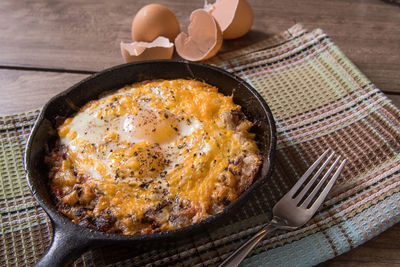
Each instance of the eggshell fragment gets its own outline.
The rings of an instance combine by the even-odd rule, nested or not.
[[[246,0],[217,0],[214,4],[210,5],[206,5],[205,9],[212,14],[220,26],[223,33],[223,39],[235,39],[240,37],[244,35],[249,31],[252,26],[254,17],[253,12],[249,4]]]
[[[194,10],[190,17],[190,23],[188,29],[188,35],[182,31],[176,38],[175,41],[176,51],[182,58],[193,61],[198,61],[205,60],[217,54],[222,45],[222,32],[218,24],[212,16],[206,11],[202,9]]]
[[[125,43],[121,42],[120,46],[122,55],[126,63],[127,62],[131,62],[144,60],[159,59],[170,59],[173,54],[174,46],[167,38],[160,36],[150,43],[146,42],[139,42]]]
[[[179,23],[175,15],[166,7],[162,5],[158,4],[149,4],[140,9],[135,16],[132,23],[132,40],[135,41],[147,42],[151,42],[159,36],[166,36],[172,43],[181,30],[180,29]]]

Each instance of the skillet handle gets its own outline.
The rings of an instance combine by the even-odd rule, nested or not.
[[[90,248],[98,247],[100,245],[95,245],[95,240],[88,238],[83,238],[79,233],[79,231],[68,231],[64,230],[56,224],[53,223],[53,239],[51,244],[49,248],[42,257],[35,265],[37,267],[49,267],[68,266],[72,264],[75,260],[77,258],[87,250]]]

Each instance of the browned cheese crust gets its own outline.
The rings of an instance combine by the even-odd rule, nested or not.
[[[49,182],[52,195],[59,211],[75,223],[88,228],[109,233],[132,234],[146,234],[176,229],[196,223],[204,219],[221,212],[231,203],[237,199],[252,183],[262,162],[262,158],[256,147],[253,134],[249,132],[252,125],[237,105],[232,109],[219,114],[220,121],[241,146],[234,154],[230,152],[230,148],[219,148],[230,156],[225,159],[221,157],[206,161],[203,165],[210,169],[223,166],[221,170],[213,179],[213,185],[204,185],[204,188],[211,188],[206,195],[196,200],[188,193],[180,192],[180,187],[174,187],[173,172],[164,170],[171,170],[172,167],[181,168],[186,167],[175,163],[168,159],[159,160],[162,156],[157,142],[146,148],[146,153],[140,162],[148,165],[140,167],[138,172],[132,168],[130,173],[117,169],[112,175],[112,179],[103,181],[93,178],[90,174],[84,172],[75,164],[73,154],[59,138],[54,148],[46,156],[45,161],[49,169]],[[138,200],[141,212],[134,213],[137,209],[124,212],[123,203],[115,202],[119,192],[132,188],[132,192],[125,194],[126,201]],[[197,160],[201,157],[207,158],[212,156],[202,152],[195,153],[187,149],[186,153]],[[113,196],[108,198],[109,190],[104,188],[104,181],[111,182],[114,189]],[[144,178],[143,169],[155,174]],[[136,152],[132,152],[132,157],[140,157]],[[182,147],[181,151],[185,150],[185,143],[180,143]],[[154,167],[153,161],[157,161],[158,166]],[[211,134],[206,133],[204,138],[208,138]],[[135,192],[144,192],[139,194],[135,196]]]

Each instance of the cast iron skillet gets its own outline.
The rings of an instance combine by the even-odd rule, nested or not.
[[[32,193],[40,205],[50,217],[53,225],[53,240],[49,249],[36,266],[57,266],[70,264],[82,253],[87,249],[111,244],[134,245],[138,244],[142,247],[151,246],[162,246],[168,244],[188,241],[200,234],[219,225],[230,218],[239,207],[245,208],[246,202],[252,192],[271,176],[276,143],[276,136],[274,120],[269,108],[263,99],[250,85],[239,78],[221,69],[208,65],[184,61],[158,60],[126,64],[114,67],[93,75],[52,98],[42,109],[33,128],[26,147],[24,164],[27,175],[27,181]],[[233,95],[235,103],[241,105],[249,120],[256,123],[252,130],[256,135],[256,139],[263,157],[263,163],[254,183],[234,202],[221,213],[208,218],[196,224],[168,232],[145,235],[126,235],[108,234],[91,230],[74,224],[58,212],[50,196],[48,185],[47,171],[44,161],[45,147],[52,147],[56,138],[55,134],[56,116],[71,116],[83,105],[90,100],[95,99],[104,91],[118,89],[128,84],[139,81],[153,79],[174,79],[177,78],[185,78],[203,81],[218,87],[220,92],[226,95]]]

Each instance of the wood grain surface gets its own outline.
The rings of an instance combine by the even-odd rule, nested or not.
[[[1,0],[0,5],[0,52],[0,66],[21,66],[75,70],[98,71],[111,66],[122,63],[119,47],[120,40],[130,41],[130,27],[134,14],[144,5],[151,2],[142,0],[131,1],[117,0],[110,1],[58,0],[47,1],[11,0]],[[400,7],[378,0],[353,1],[349,0],[305,0],[301,1],[287,0],[249,0],[255,16],[252,32],[239,40],[225,42],[223,50],[228,50],[249,44],[286,29],[298,22],[310,29],[321,28],[329,34],[333,40],[354,63],[380,88],[385,91],[400,91]],[[166,5],[175,13],[181,24],[181,29],[186,31],[191,11],[203,7],[203,0],[177,1],[159,0],[158,2]]]
[[[65,89],[94,72],[122,63],[119,47],[120,41],[130,41],[130,26],[135,13],[149,1],[139,0],[133,1],[115,0],[111,1],[89,0],[54,0],[50,1],[10,0],[1,0],[0,5],[0,115],[21,112],[39,108],[52,96]],[[224,42],[222,51],[229,51],[259,41],[284,30],[296,23],[301,23],[309,29],[322,28],[351,60],[359,67],[361,71],[392,99],[395,104],[400,108],[400,5],[394,1],[368,0],[359,1],[349,0],[305,0],[301,1],[287,0],[249,0],[255,15],[252,31],[244,37],[237,40]],[[366,243],[321,265],[322,266],[400,266],[400,225],[398,224]],[[176,15],[181,24],[181,29],[186,31],[191,11],[203,7],[203,0],[158,0],[157,2],[168,6]]]
[[[47,102],[49,98],[66,89],[89,75],[84,74],[60,73],[54,72],[32,71],[25,71],[5,69],[0,69],[0,115],[23,112],[36,109],[42,106]]]

